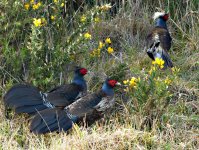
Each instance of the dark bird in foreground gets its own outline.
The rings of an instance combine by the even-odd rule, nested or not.
[[[107,110],[114,105],[115,100],[114,99],[114,92],[113,88],[117,85],[121,85],[115,80],[107,79],[104,83],[101,89],[97,92],[89,95],[89,94],[79,99],[70,105],[66,107],[63,109],[56,108],[43,110],[44,111],[37,112],[32,121],[31,120],[30,131],[31,131],[36,134],[42,134],[55,131],[59,132],[62,131],[66,131],[72,127],[73,123],[78,123],[84,120],[88,125],[93,124],[96,120],[100,119]]]
[[[62,109],[72,103],[77,99],[82,96],[86,94],[87,90],[87,87],[86,82],[84,79],[84,75],[86,75],[88,71],[84,68],[77,67],[75,70],[73,80],[71,84],[67,84],[59,86],[53,89],[46,93],[42,93],[39,89],[31,85],[23,84],[18,84],[12,87],[5,95],[3,99],[6,106],[11,107],[9,108],[14,108],[16,113],[24,113],[33,114],[44,109],[57,107],[62,108]]]
[[[147,37],[147,42],[148,46],[150,46],[148,50],[147,48],[147,53],[149,57],[153,60],[155,60],[155,58],[160,58],[164,60],[164,68],[162,69],[166,69],[168,67],[172,68],[173,66],[173,64],[168,53],[168,51],[171,47],[171,45],[172,39],[168,30],[167,25],[166,23],[170,15],[163,12],[156,12],[153,17],[156,22],[155,23],[155,27]]]

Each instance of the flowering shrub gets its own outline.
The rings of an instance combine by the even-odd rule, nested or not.
[[[165,64],[164,60],[163,60],[160,58],[155,58],[155,61],[152,62],[153,65],[156,65],[162,69],[164,66],[164,62]]]
[[[84,38],[87,39],[91,39],[92,35],[91,37],[91,33],[90,35],[88,32],[84,34]]]
[[[90,26],[94,26],[100,22],[107,10],[108,10],[112,7],[108,5],[98,7],[98,6],[92,8],[84,12],[77,12],[73,19],[68,21],[69,17],[64,19],[63,12],[65,1],[61,0],[53,0],[53,2],[29,0],[23,2],[20,0],[14,1],[12,0],[5,4],[5,8],[11,10],[12,6],[16,9],[12,11],[13,17],[10,14],[6,15],[10,17],[1,20],[8,22],[17,22],[18,24],[14,29],[10,30],[13,26],[10,24],[8,29],[4,27],[6,35],[6,38],[2,38],[5,42],[3,43],[9,43],[13,41],[19,42],[17,49],[11,45],[4,48],[2,56],[4,60],[4,64],[2,69],[10,74],[14,76],[9,76],[9,80],[5,80],[3,81],[14,82],[23,80],[31,82],[35,85],[45,88],[58,83],[60,80],[59,78],[68,63],[79,63],[79,57],[88,60],[96,56],[99,58],[101,54],[101,50],[106,48],[108,54],[114,53],[113,47],[105,46],[105,43],[98,41],[94,41],[92,37],[92,32],[89,31]],[[96,50],[93,48],[97,45],[92,43],[100,44]],[[19,16],[15,17],[17,12],[21,12]],[[4,12],[5,15],[8,12]],[[16,78],[20,79],[15,80]]]
[[[158,58],[153,62],[150,71],[146,71],[142,76],[135,78],[137,77],[132,77],[129,79],[123,81],[123,82],[126,87],[124,91],[126,91],[132,99],[131,104],[129,108],[129,110],[133,111],[138,115],[143,117],[140,118],[146,118],[143,122],[142,126],[148,125],[152,125],[154,120],[159,121],[160,121],[163,114],[165,112],[170,100],[172,97],[172,93],[170,93],[169,87],[172,83],[177,77],[178,76],[176,76],[179,71],[179,69],[173,69],[174,71],[169,74],[170,73],[166,74],[161,69],[163,68],[164,62],[163,60]]]

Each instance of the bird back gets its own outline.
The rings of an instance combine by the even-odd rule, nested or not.
[[[82,93],[83,95],[84,89],[82,87],[74,83],[69,84],[65,85],[64,85],[57,87],[56,88],[52,90],[47,93],[47,100],[54,105],[59,107],[63,107],[67,106],[72,103],[77,99],[77,97],[81,96]]]

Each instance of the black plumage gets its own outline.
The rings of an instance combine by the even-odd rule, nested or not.
[[[168,53],[171,47],[172,39],[168,30],[166,22],[168,18],[168,14],[162,13],[157,12],[154,19],[156,20],[155,28],[148,34],[147,39],[147,44],[149,48],[147,49],[147,53],[149,57],[153,60],[158,57],[163,59],[165,63],[164,64],[164,69],[168,67],[173,67],[173,64]]]
[[[5,95],[3,99],[5,104],[9,107],[14,108],[16,113],[24,113],[33,114],[38,111],[43,110],[47,108],[59,107],[63,108],[68,105],[75,101],[77,98],[85,94],[86,94],[87,88],[86,81],[84,80],[84,76],[87,72],[88,71],[84,68],[77,67],[75,70],[74,78],[71,84],[62,85],[55,88],[46,93],[42,93],[39,89],[31,85],[23,84],[18,84],[12,87]]]
[[[18,113],[25,112],[30,114],[36,112],[34,111],[39,111],[48,108],[47,106],[43,104],[43,100],[39,89],[33,86],[25,84],[18,84],[14,86],[6,93],[6,94],[3,99],[6,106],[7,105],[8,107],[15,108],[16,113]]]
[[[116,84],[117,86],[117,81],[108,79],[103,85],[102,89],[95,93],[91,94],[89,94],[79,99],[65,108],[64,110],[57,108],[46,110],[41,111],[37,113],[31,122],[30,129],[33,132],[37,134],[45,133],[55,131],[59,131],[61,130],[66,131],[70,128],[72,127],[72,123],[78,123],[82,121],[83,119],[89,125],[93,123],[97,120],[101,118],[106,111],[111,107],[113,106],[114,102],[114,95],[113,86],[114,88]],[[63,120],[59,119],[58,119],[61,115],[64,119]],[[54,116],[59,115],[56,117]]]
[[[87,92],[84,89],[84,87],[82,87],[74,83],[70,83],[72,84],[69,84],[57,87],[53,89],[47,93],[47,100],[51,103],[56,106],[63,107],[64,107],[72,103],[78,96],[78,94],[80,98],[81,97],[80,92],[80,91],[84,92],[82,91]],[[65,101],[62,99],[66,99]]]
[[[155,46],[161,46],[164,50],[168,51],[171,47],[171,45],[172,39],[167,29],[157,26],[158,27],[155,27],[147,37],[147,41],[148,45],[150,45],[151,48],[154,44],[155,43],[157,44],[158,43],[160,44]]]
[[[67,107],[65,108],[68,113],[75,115],[73,116],[78,116],[78,117],[81,121],[86,115],[86,120],[92,120],[93,117],[94,119],[96,115],[98,116],[102,116],[103,113],[107,110],[114,104],[114,99],[112,94],[112,96],[108,96],[104,91],[101,90],[95,93],[81,98]]]
[[[55,108],[51,109],[47,109],[37,113],[33,119],[31,123],[30,130],[37,134],[46,133],[50,131],[53,132],[53,131],[57,131],[59,132],[63,130],[64,131],[66,131],[71,128],[73,123],[71,119],[67,116],[66,112],[59,108]]]

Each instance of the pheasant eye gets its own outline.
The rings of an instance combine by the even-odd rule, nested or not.
[[[109,80],[108,83],[111,87],[114,87],[116,85],[117,81],[115,80]]]
[[[83,68],[81,69],[80,70],[80,74],[85,75],[87,74],[87,69]]]

